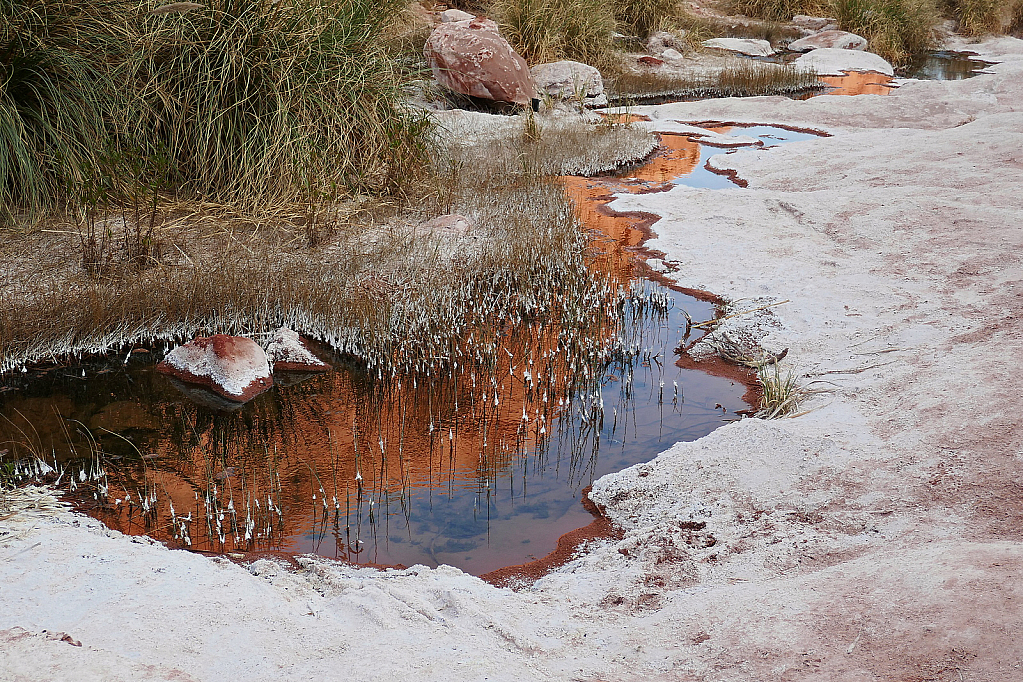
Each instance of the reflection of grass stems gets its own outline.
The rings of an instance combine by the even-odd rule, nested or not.
[[[640,102],[676,99],[773,95],[788,95],[819,90],[825,88],[814,71],[793,66],[738,59],[735,63],[713,74],[699,73],[672,73],[664,74],[654,71],[635,71],[622,73],[614,78],[609,87],[609,99],[613,105],[626,102]]]

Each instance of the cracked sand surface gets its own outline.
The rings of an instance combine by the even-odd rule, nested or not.
[[[748,189],[701,190],[678,187],[667,193],[622,196],[611,208],[662,215],[649,246],[679,264],[679,284],[713,291],[731,299],[790,299],[771,311],[781,326],[764,325],[766,350],[790,349],[786,362],[826,391],[805,402],[811,412],[791,420],[735,422],[694,443],[680,443],[653,461],[598,480],[592,496],[625,531],[622,540],[597,542],[588,553],[519,592],[495,588],[451,568],[377,572],[304,557],[299,573],[265,560],[243,567],[126,538],[80,516],[0,523],[0,680],[47,679],[666,680],[993,681],[1023,679],[1023,423],[1016,407],[1015,362],[1023,353],[1023,41],[1005,38],[970,48],[997,62],[991,74],[964,81],[909,83],[888,97],[726,100],[639,108],[657,121],[774,123],[825,130],[834,136],[714,157],[712,163],[749,181]],[[68,633],[81,647],[41,633]]]

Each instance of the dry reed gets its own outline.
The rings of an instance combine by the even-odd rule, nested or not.
[[[609,99],[615,104],[673,100],[700,99],[716,97],[737,97],[771,95],[792,95],[823,89],[823,85],[812,70],[798,69],[789,65],[781,65],[744,59],[737,60],[722,70],[713,72],[681,73],[662,73],[654,71],[637,71],[622,73],[611,82]]]

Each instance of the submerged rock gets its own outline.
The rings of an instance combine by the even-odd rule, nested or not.
[[[575,61],[565,60],[534,66],[531,70],[531,76],[537,92],[559,99],[574,99],[589,107],[607,106],[607,98],[604,92],[604,84],[600,72],[594,67]]]
[[[266,349],[267,356],[275,371],[287,371],[320,372],[329,370],[331,366],[322,361],[311,352],[305,342],[297,332],[287,327],[278,328]]]
[[[894,72],[892,65],[881,57],[873,53],[863,51],[828,48],[818,48],[799,57],[793,63],[798,68],[810,68],[820,75],[840,75],[848,71],[871,71],[893,76]]]
[[[787,48],[792,51],[803,52],[823,48],[829,48],[851,50],[865,50],[868,44],[865,38],[849,32],[838,30],[827,30],[792,42]]]
[[[201,337],[173,349],[157,367],[158,371],[178,379],[183,382],[202,386],[223,397],[236,402],[245,402],[271,387],[273,383],[269,362],[265,351],[252,339],[219,334],[211,337]]]
[[[702,43],[704,47],[735,52],[752,56],[768,56],[775,53],[775,49],[771,45],[771,43],[765,40],[731,38],[717,38],[708,40]]]
[[[529,105],[535,96],[528,66],[523,58],[514,51],[506,40],[500,36],[496,23],[487,19],[478,18],[473,20],[442,23],[432,32],[423,50],[436,79],[442,86],[461,94],[501,102]]]

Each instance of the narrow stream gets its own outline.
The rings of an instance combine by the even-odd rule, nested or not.
[[[192,402],[155,371],[156,352],[145,351],[74,365],[52,366],[0,377],[0,441],[29,443],[61,472],[61,483],[89,514],[126,533],[150,535],[172,546],[214,552],[311,552],[356,563],[381,565],[450,564],[476,574],[537,559],[551,552],[562,534],[589,524],[593,518],[580,503],[582,490],[600,476],[650,459],[673,443],[702,437],[748,408],[741,382],[679,367],[676,349],[699,336],[688,332],[690,322],[713,318],[715,306],[633,274],[636,248],[645,239],[652,217],[610,212],[604,206],[615,192],[667,191],[675,184],[714,188],[735,187],[734,182],[705,168],[708,156],[723,152],[678,135],[664,135],[662,149],[646,164],[617,178],[563,178],[583,222],[594,234],[595,267],[616,267],[638,292],[625,310],[624,351],[611,361],[570,368],[592,379],[582,387],[561,381],[570,372],[556,351],[557,337],[547,325],[524,322],[503,341],[507,356],[486,376],[467,371],[440,377],[399,378],[381,382],[325,352],[336,369],[318,376],[293,376],[234,412],[217,412]],[[739,130],[767,146],[812,136],[766,125]]]

